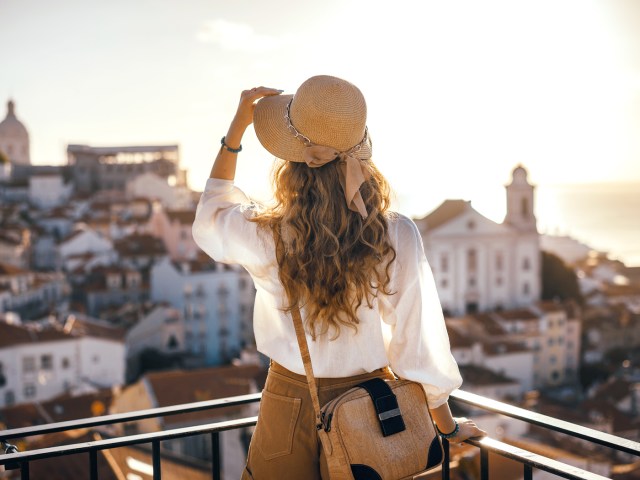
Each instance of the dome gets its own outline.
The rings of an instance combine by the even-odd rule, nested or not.
[[[27,130],[23,123],[18,120],[15,114],[15,104],[11,99],[7,103],[7,113],[5,119],[0,122],[0,149],[9,159],[13,164],[30,165],[29,146],[29,135]]]
[[[15,115],[15,104],[11,99],[7,103],[7,114],[4,120],[0,124],[0,137],[10,137],[14,139],[24,138],[28,138],[28,132],[25,126],[19,121]]]
[[[512,174],[512,178],[514,183],[528,183],[527,178],[528,174],[526,169],[520,164],[513,170]]]

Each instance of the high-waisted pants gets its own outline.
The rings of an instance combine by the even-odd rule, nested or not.
[[[328,479],[326,460],[316,434],[316,420],[305,375],[297,375],[272,361],[262,395],[257,425],[251,440],[246,467],[241,480],[313,480]],[[321,407],[329,401],[357,384],[374,377],[390,379],[394,377],[387,367],[370,373],[344,378],[316,378]]]

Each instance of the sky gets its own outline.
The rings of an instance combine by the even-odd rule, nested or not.
[[[191,188],[201,191],[242,89],[265,85],[293,93],[306,78],[319,74],[337,75],[358,85],[368,101],[368,125],[374,145],[374,160],[394,188],[396,208],[412,217],[426,214],[446,198],[470,199],[475,208],[496,221],[504,214],[504,188],[514,167],[522,163],[535,185],[640,181],[640,9],[636,0],[540,0],[428,1],[326,0],[315,2],[296,0],[55,0],[0,0],[0,101],[15,100],[17,115],[29,129],[33,164],[66,164],[66,144],[75,143],[94,145],[178,144]],[[251,196],[268,198],[272,157],[258,143],[251,128],[244,137],[236,181]]]

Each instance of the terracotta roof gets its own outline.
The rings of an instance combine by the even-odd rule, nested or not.
[[[250,388],[260,377],[260,373],[265,369],[254,365],[247,366],[237,366],[217,367],[194,370],[178,370],[148,373],[144,377],[152,390],[158,407],[222,398],[253,393]],[[228,415],[239,412],[243,407],[225,407],[220,409],[206,411],[186,413],[164,418],[165,424],[179,424],[189,422],[200,421]]]
[[[8,264],[4,263],[0,263],[0,276],[9,275],[21,275],[29,273],[28,271],[24,270],[13,265]]]
[[[447,325],[447,330],[451,347],[452,348],[468,348],[472,347],[475,342],[469,337],[461,333],[457,330]]]
[[[126,332],[123,328],[111,326],[105,322],[97,321],[92,321],[79,317],[73,316],[68,318],[64,326],[64,331],[75,336],[84,336],[107,339],[124,342]]]
[[[94,416],[94,402],[100,402],[104,407],[103,415],[107,413],[113,396],[111,389],[103,389],[97,392],[74,396],[66,394],[59,396],[44,402],[40,402],[39,409],[32,403],[26,403],[5,408],[0,411],[0,419],[9,429],[19,428],[53,422],[58,422],[86,418]]]
[[[121,256],[148,255],[160,255],[167,253],[163,240],[150,234],[133,234],[114,242],[114,248]]]
[[[484,385],[511,384],[516,383],[516,380],[507,377],[491,370],[475,365],[459,365],[460,372],[465,383],[468,383],[480,386]]]
[[[512,320],[517,321],[524,320],[529,321],[538,320],[539,318],[535,313],[530,310],[526,309],[515,309],[511,310],[508,310],[497,312],[496,311],[495,316],[500,318],[504,320]]]
[[[39,329],[33,326],[17,325],[8,324],[4,322],[0,322],[0,347],[9,347],[22,344],[36,343],[48,341],[58,341],[71,339],[71,337],[63,332],[55,328]]]
[[[481,326],[487,334],[492,335],[504,335],[507,333],[503,327],[489,314],[474,314],[469,316],[469,318]]]
[[[557,302],[549,301],[540,301],[535,305],[541,310],[546,313],[565,311],[563,304]]]
[[[184,225],[191,224],[193,223],[195,216],[195,210],[166,210],[166,214],[170,222],[178,222]]]
[[[415,221],[425,228],[430,230],[438,227],[448,222],[465,212],[470,206],[470,202],[462,199],[447,199],[434,210],[426,216]]]

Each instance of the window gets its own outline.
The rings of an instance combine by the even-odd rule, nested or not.
[[[496,280],[496,284],[497,286],[501,286],[503,282],[502,277],[497,277]]]
[[[32,356],[26,356],[28,357],[23,357],[23,372],[26,373],[31,373],[36,371],[36,365],[35,358]]]
[[[48,354],[41,356],[41,369],[44,370],[53,370],[53,359],[52,355]]]
[[[529,283],[525,282],[523,285],[523,294],[525,295],[529,295],[530,291],[530,288]]]
[[[474,220],[469,220],[467,223],[467,227],[470,231],[471,230],[475,229],[476,225]]]
[[[6,406],[10,406],[14,404],[15,402],[15,395],[13,391],[11,390],[7,390],[5,393],[5,404]]]
[[[36,388],[34,384],[26,384],[24,387],[24,394],[25,398],[31,398],[35,397],[36,393]]]
[[[527,217],[529,213],[529,203],[527,198],[522,198],[521,201],[521,213],[523,217]]]
[[[6,384],[6,377],[4,373],[4,368],[2,363],[0,363],[0,388],[5,386]]]
[[[530,270],[531,266],[529,257],[525,257],[523,260],[522,268],[526,271]]]
[[[447,279],[442,279],[440,283],[441,287],[441,288],[446,289],[448,287],[448,283]]]
[[[467,251],[467,267],[470,273],[471,272],[475,272],[477,269],[477,250],[472,248]]]
[[[497,271],[502,271],[504,267],[504,256],[502,252],[498,252],[496,253],[495,262],[495,266]]]
[[[68,369],[70,365],[70,362],[68,357],[64,357],[62,360],[61,367],[62,365],[62,369]]]
[[[442,254],[440,260],[440,268],[442,272],[448,272],[449,264],[449,258],[447,254]]]

